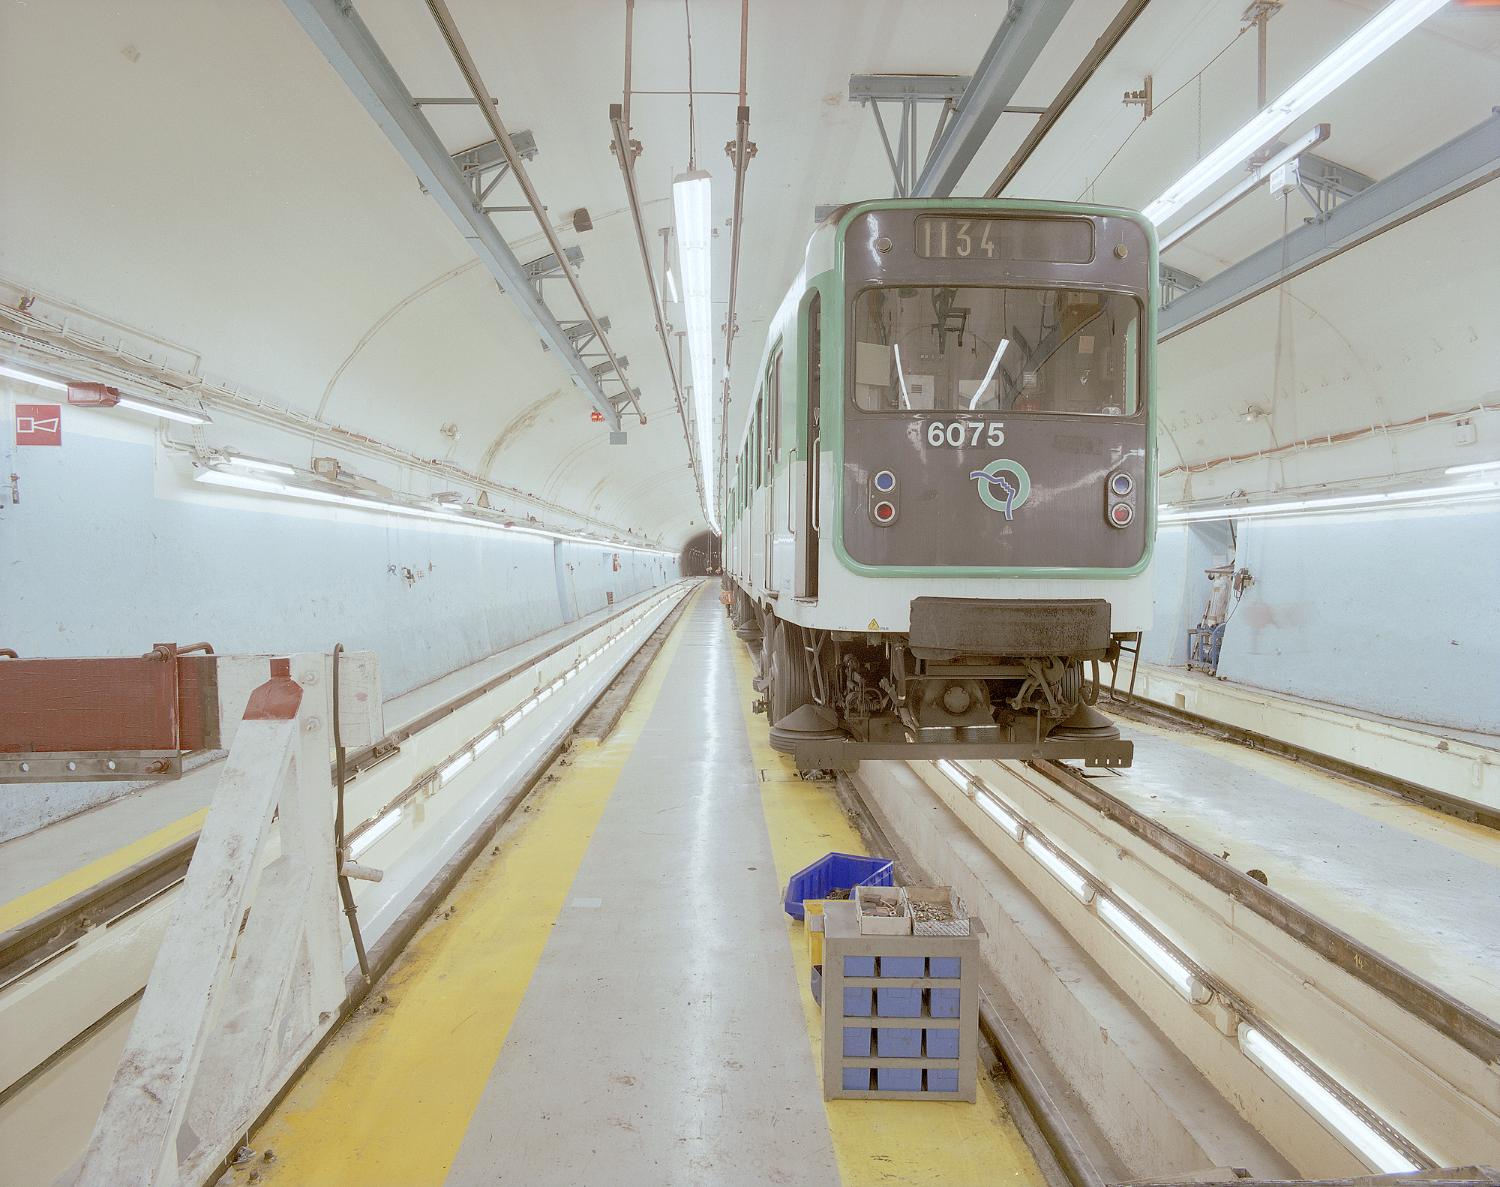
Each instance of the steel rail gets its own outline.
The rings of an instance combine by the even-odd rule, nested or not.
[[[997,198],[1014,178],[1044,138],[1056,124],[1098,68],[1117,45],[1148,4],[1150,0],[1126,0],[1114,17],[1015,151],[983,196],[987,198]]]
[[[449,10],[446,0],[426,0],[427,5],[479,109],[482,113],[558,262],[559,268],[565,277],[623,389],[623,402],[633,407],[643,425],[646,421],[622,364],[616,355],[566,255],[565,249],[547,216],[546,210],[498,112],[498,103],[485,84]]]
[[[196,831],[0,934],[0,989],[71,948],[89,930],[123,917],[183,878],[200,833]],[[374,743],[346,755],[347,780],[396,754],[405,741],[625,614],[640,609],[649,599],[628,603],[601,620],[475,686],[463,691],[392,731]]]
[[[986,990],[980,986],[978,1028],[1014,1088],[1019,1101],[1031,1118],[1061,1172],[1072,1187],[1105,1187],[1105,1181],[1082,1146],[1042,1074],[1037,1070],[1018,1037],[1005,1021]],[[872,852],[891,855],[903,880],[909,880],[910,869],[860,790],[860,782],[854,774],[837,771],[834,781],[843,807],[854,818],[856,826]]]
[[[1441,791],[1292,743],[1243,727],[1222,722],[1137,694],[1131,701],[1114,701],[1110,708],[1125,719],[1175,725],[1200,734],[1285,758],[1386,794],[1492,830],[1500,831],[1500,809]]]
[[[1026,764],[1058,788],[1132,834],[1201,879],[1487,1063],[1500,1062],[1500,1024],[1289,899],[1164,826],[1060,763],[1044,761]]]
[[[736,114],[736,136],[733,142],[733,161],[735,168],[735,186],[732,219],[730,275],[725,327],[725,360],[722,384],[719,484],[717,493],[719,511],[723,516],[728,511],[729,455],[729,430],[730,368],[734,342],[737,332],[737,296],[743,216],[744,182],[750,154],[749,135],[749,111],[747,95],[748,33],[748,0],[742,0],[741,12],[739,80],[739,102]]]

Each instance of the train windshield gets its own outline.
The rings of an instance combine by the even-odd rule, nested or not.
[[[853,312],[853,399],[859,408],[872,412],[950,410],[1055,412],[1123,416],[1137,412],[1141,314],[1138,300],[1126,294],[1083,290],[960,286],[891,286],[863,290],[855,300]]]

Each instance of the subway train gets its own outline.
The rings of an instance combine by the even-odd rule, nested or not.
[[[740,637],[759,644],[759,688],[776,748],[796,755],[799,768],[851,768],[860,758],[953,756],[1078,759],[1090,765],[1128,766],[1132,746],[1097,708],[1101,672],[1151,620],[1149,565],[1155,530],[1155,331],[1158,265],[1154,228],[1135,211],[1094,206],[1018,200],[890,199],[844,205],[816,226],[800,272],[770,325],[744,433],[729,468],[724,522],[724,600]]]

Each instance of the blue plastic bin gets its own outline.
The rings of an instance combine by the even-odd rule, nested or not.
[[[847,1091],[868,1091],[871,1087],[870,1073],[871,1069],[867,1067],[843,1067],[842,1083],[843,1089]]]
[[[960,1011],[960,989],[934,988],[929,991],[930,995],[930,1016],[936,1018],[958,1018]]]
[[[881,956],[878,974],[882,977],[899,978],[922,978],[924,974],[925,957],[913,957]]]
[[[872,1013],[872,989],[865,987],[847,987],[843,989],[844,1000],[843,1005],[843,1015],[853,1017],[869,1017]]]
[[[931,1058],[959,1059],[959,1032],[957,1028],[930,1028],[925,1031],[926,1043],[926,1055]]]
[[[926,1072],[926,1090],[932,1092],[958,1092],[958,1069],[948,1069],[928,1068]]]
[[[867,1057],[872,1054],[871,1037],[872,1029],[868,1027],[843,1027],[843,1054],[847,1057]]]
[[[915,988],[876,988],[876,994],[878,1015],[884,1017],[919,1017],[922,1012],[922,990]]]
[[[877,1091],[897,1091],[916,1092],[921,1091],[922,1071],[921,1067],[878,1067],[876,1071]]]
[[[961,976],[961,957],[931,957],[929,961],[929,976],[936,978],[947,978],[956,979]]]
[[[920,1056],[922,1033],[919,1028],[880,1027],[877,1032],[877,1045],[876,1054],[882,1058],[915,1058]]]
[[[792,876],[784,894],[784,909],[789,916],[799,920],[804,919],[803,900],[827,898],[830,891],[840,889],[852,891],[858,885],[893,886],[893,869],[891,860],[883,857],[870,857],[832,852]]]
[[[875,977],[875,958],[868,956],[844,956],[844,977]]]

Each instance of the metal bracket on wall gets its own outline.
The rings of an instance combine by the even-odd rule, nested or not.
[[[1296,161],[1300,180],[1299,191],[1314,208],[1316,219],[1324,218],[1341,202],[1357,195],[1375,183],[1374,178],[1313,153],[1305,153]]]
[[[936,145],[948,120],[969,84],[970,76],[921,74],[852,75],[849,84],[849,99],[871,107],[893,176],[895,197],[909,197],[919,169],[917,154],[917,107],[924,104],[939,104],[940,108],[929,151]],[[900,116],[896,144],[893,149],[882,111],[882,104],[899,104]]]
[[[552,253],[523,264],[527,279],[531,282],[540,298],[542,294],[543,281],[563,275],[562,269],[557,256]],[[581,248],[577,246],[570,246],[564,252],[569,264],[575,267],[582,262],[583,256]]]
[[[493,139],[451,155],[462,176],[470,183],[477,200],[482,203],[510,171],[510,166],[499,143]],[[511,135],[513,147],[522,159],[529,161],[535,158],[537,150],[533,134],[528,131],[517,131]]]
[[[1162,264],[1159,266],[1161,295],[1161,303],[1164,304],[1187,292],[1200,286],[1203,282],[1200,278],[1170,265]]]

